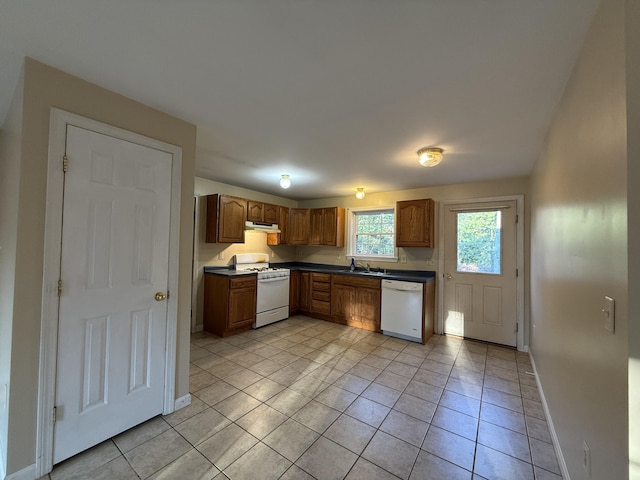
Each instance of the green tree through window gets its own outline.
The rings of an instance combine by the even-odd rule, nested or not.
[[[501,274],[501,211],[481,211],[479,212],[461,212],[457,214],[457,272],[470,272],[490,274]]]
[[[394,215],[393,210],[385,210],[381,211],[359,212],[355,213],[355,254],[365,256],[369,255],[394,256]]]

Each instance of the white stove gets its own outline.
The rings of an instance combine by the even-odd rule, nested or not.
[[[289,281],[290,273],[289,269],[272,267],[269,266],[269,255],[265,253],[256,253],[252,254],[236,254],[234,260],[236,271],[243,271],[249,273],[257,273],[257,296],[256,321],[252,328],[257,328],[288,318],[289,314]]]

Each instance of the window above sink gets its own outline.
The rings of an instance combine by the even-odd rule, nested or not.
[[[348,217],[348,251],[347,256],[360,260],[398,262],[397,248],[395,246],[395,207],[390,207],[374,207],[350,209]]]

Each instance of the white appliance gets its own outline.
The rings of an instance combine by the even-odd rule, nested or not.
[[[381,328],[384,334],[413,341],[422,342],[423,319],[423,283],[389,280],[384,279],[381,286],[382,290],[381,303]]]
[[[278,224],[265,223],[261,222],[254,222],[247,221],[245,224],[245,230],[254,230],[261,231],[269,233],[282,233],[278,226]]]
[[[257,272],[257,297],[256,320],[252,328],[257,328],[288,318],[289,314],[289,287],[290,273],[289,269],[269,267],[269,255],[265,253],[255,253],[253,254],[236,254],[234,258],[236,271],[245,271],[249,273]]]

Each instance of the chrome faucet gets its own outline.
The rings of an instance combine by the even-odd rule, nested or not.
[[[367,263],[366,268],[361,262],[357,261],[356,264],[356,266],[358,266],[364,269],[368,272],[370,271],[370,265],[368,264]]]

